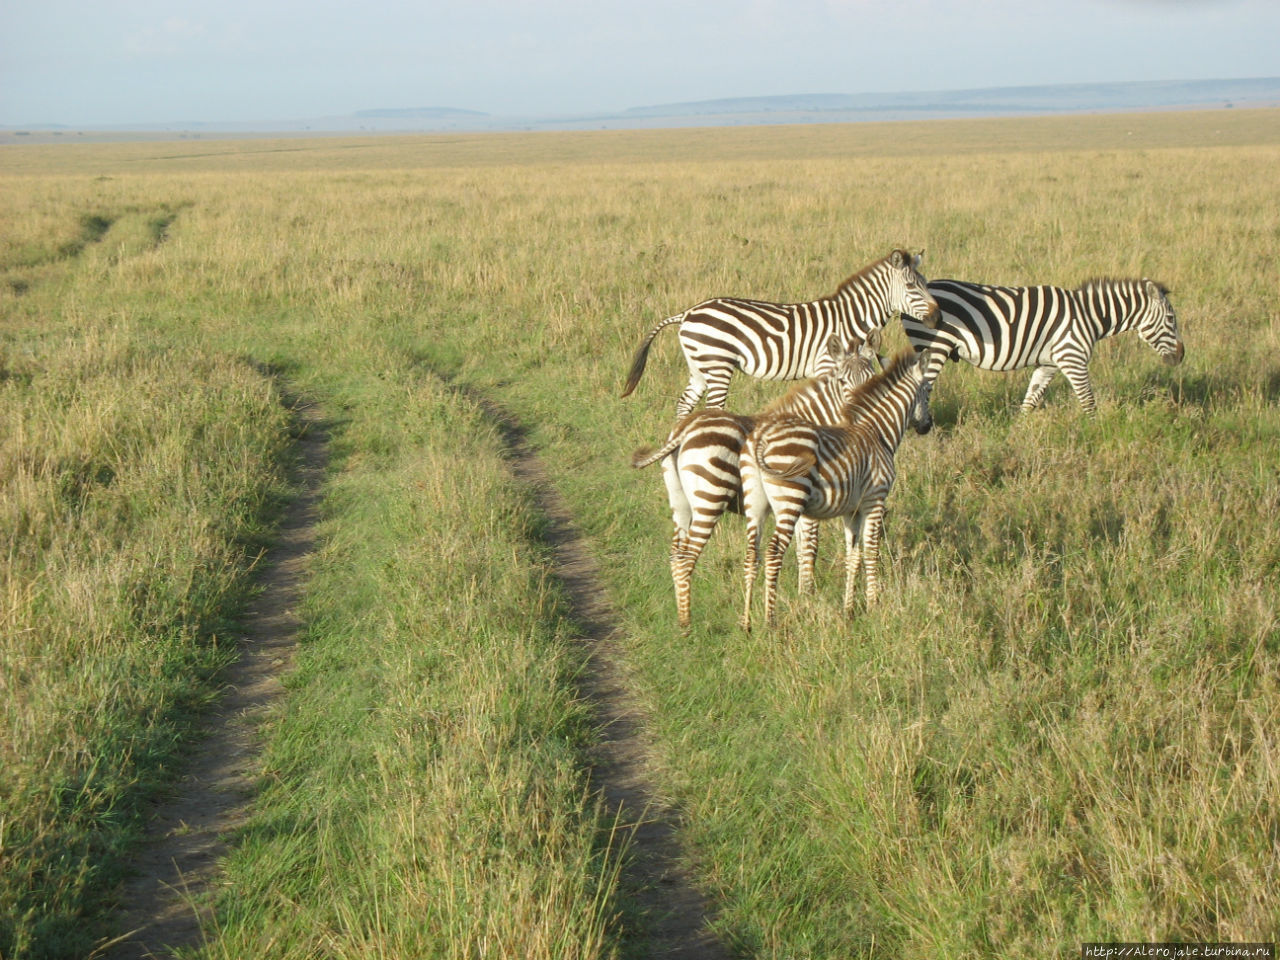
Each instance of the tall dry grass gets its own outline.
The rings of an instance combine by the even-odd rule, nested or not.
[[[627,914],[581,783],[585,730],[572,702],[573,649],[528,500],[503,472],[500,438],[450,381],[486,392],[518,413],[594,546],[628,634],[619,644],[649,715],[659,790],[683,810],[691,861],[717,903],[719,931],[746,956],[773,957],[1073,955],[1082,940],[1277,938],[1276,663],[1277,348],[1280,314],[1272,273],[1280,231],[1273,111],[708,131],[110,147],[5,153],[14,223],[25,224],[4,262],[6,371],[75,343],[83,330],[127,319],[130,342],[201,369],[269,370],[332,408],[336,459],[302,665],[268,751],[273,787],[230,867],[234,883],[206,953],[278,955],[560,950],[643,952],[642,919]],[[659,342],[636,395],[616,398],[631,351],[648,324],[713,294],[806,300],[897,244],[925,248],[925,273],[993,283],[1078,283],[1094,275],[1149,275],[1171,286],[1188,348],[1185,366],[1171,371],[1135,339],[1104,343],[1092,365],[1100,415],[1085,420],[1060,383],[1037,415],[1013,416],[1026,381],[949,365],[935,392],[936,434],[903,444],[887,537],[888,591],[880,608],[846,621],[840,614],[837,538],[826,535],[819,597],[801,602],[785,581],[779,629],[746,636],[733,626],[741,599],[739,529],[726,521],[701,561],[692,637],[677,632],[665,558],[669,519],[658,479],[629,469],[626,454],[666,432],[685,373],[673,340]],[[779,388],[737,382],[732,404],[749,410]],[[9,597],[33,597],[41,581],[15,576]],[[438,854],[461,836],[468,855],[443,865]],[[24,373],[3,383],[36,406]],[[537,798],[524,820],[512,796]]]

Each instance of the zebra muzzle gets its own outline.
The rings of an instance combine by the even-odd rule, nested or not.
[[[1165,354],[1163,358],[1166,364],[1172,366],[1180,364],[1184,357],[1184,346],[1182,342],[1178,342],[1174,351]]]

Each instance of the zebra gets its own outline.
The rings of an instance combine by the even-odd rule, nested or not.
[[[690,626],[690,582],[696,562],[725,510],[741,511],[740,455],[748,434],[766,417],[788,414],[823,423],[835,422],[853,391],[873,375],[879,332],[873,332],[869,341],[846,351],[838,335],[830,336],[827,351],[835,366],[826,374],[797,386],[756,415],[742,415],[709,407],[691,412],[676,425],[666,443],[656,451],[646,446],[634,451],[632,465],[639,470],[661,460],[674,524],[670,553],[670,566],[675,591],[679,626],[686,631]],[[815,534],[805,541],[816,549],[817,539]]]
[[[630,396],[644,372],[651,343],[662,329],[679,323],[679,338],[690,372],[689,382],[676,404],[677,420],[692,411],[705,392],[707,407],[724,408],[732,372],[738,368],[749,376],[769,380],[794,380],[817,375],[830,334],[839,334],[845,342],[863,341],[893,313],[909,314],[927,327],[935,323],[938,308],[919,270],[920,257],[898,248],[846,279],[831,296],[804,303],[780,303],[730,298],[709,299],[658,323],[646,335],[635,354],[622,396]]]
[[[933,280],[927,285],[942,311],[933,329],[906,316],[901,319],[908,338],[917,351],[929,346],[939,348],[925,375],[925,386],[916,418],[917,430],[926,431],[932,423],[928,402],[932,386],[947,360],[963,359],[984,370],[1008,371],[1036,367],[1020,409],[1037,409],[1057,371],[1063,372],[1085,412],[1092,415],[1097,408],[1087,368],[1096,341],[1133,329],[1171,366],[1181,362],[1185,352],[1166,287],[1148,279],[1100,279],[1092,280],[1075,289],[1046,286],[1010,287],[975,284],[952,280]]]
[[[749,436],[740,459],[744,510],[747,520],[747,548],[744,563],[745,599],[741,626],[750,631],[753,587],[758,573],[761,529],[770,511],[775,515],[775,528],[765,554],[765,618],[770,624],[774,618],[778,578],[783,558],[800,517],[819,519],[841,517],[845,524],[846,556],[845,614],[852,612],[860,567],[865,567],[867,606],[874,605],[879,593],[878,560],[886,498],[896,477],[894,458],[922,391],[925,373],[935,354],[927,347],[922,353],[902,352],[880,373],[859,388],[843,408],[841,421],[834,425],[816,425],[796,417],[781,417],[764,420]]]

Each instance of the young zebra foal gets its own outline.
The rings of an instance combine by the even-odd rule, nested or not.
[[[800,385],[756,415],[743,415],[710,408],[692,412],[680,421],[660,449],[640,448],[633,454],[632,465],[639,469],[661,460],[674,526],[670,550],[670,564],[676,597],[678,621],[682,629],[690,626],[690,582],[694,566],[725,510],[741,511],[740,455],[748,434],[766,417],[790,414],[820,423],[834,423],[857,388],[872,376],[879,338],[876,333],[869,344],[858,344],[846,352],[838,337],[831,337],[827,350],[836,366],[825,375]],[[816,535],[808,540],[816,548]]]
[[[881,329],[893,313],[912,316],[927,328],[935,324],[938,308],[919,269],[920,258],[898,248],[843,281],[833,295],[804,303],[776,303],[735,298],[720,298],[704,301],[677,315],[666,318],[651,329],[637,349],[622,396],[630,396],[644,372],[650,347],[657,334],[669,325],[679,324],[678,334],[691,377],[676,405],[677,419],[691,412],[705,392],[707,407],[724,408],[733,370],[764,380],[795,380],[820,374],[828,339],[837,334],[845,343],[866,339],[870,332]]]
[[[920,353],[902,352],[884,371],[859,388],[843,408],[841,421],[834,425],[817,425],[796,417],[778,417],[762,421],[749,436],[740,461],[747,528],[747,549],[744,564],[745,602],[741,625],[750,631],[752,595],[758,568],[760,532],[769,511],[775,515],[775,529],[765,553],[765,622],[774,620],[778,578],[783,558],[800,517],[821,519],[839,517],[844,520],[846,539],[846,581],[844,604],[846,615],[852,611],[859,568],[865,566],[867,604],[874,604],[878,594],[878,561],[885,502],[896,476],[894,458],[920,394],[931,351]]]

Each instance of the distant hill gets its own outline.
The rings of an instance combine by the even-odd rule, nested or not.
[[[637,107],[625,111],[627,117],[664,117],[779,113],[806,114],[830,112],[847,113],[918,113],[931,115],[1015,114],[1208,106],[1239,102],[1255,105],[1280,103],[1280,78],[1129,82],[985,88],[945,91],[826,94],[733,98]]]
[[[1280,105],[1280,77],[1262,78],[1045,85],[934,91],[870,92],[853,94],[823,93],[731,98],[631,107],[616,113],[533,117],[477,116],[473,111],[440,118],[440,129],[506,130],[521,129],[610,129],[648,127],[879,121],[963,117],[1040,115],[1057,113]],[[400,130],[415,121],[405,116],[381,121]]]
[[[579,130],[908,120],[953,117],[1025,116],[1061,113],[1245,106],[1280,106],[1280,77],[1264,78],[1070,84],[929,91],[806,94],[731,98],[644,106],[585,115],[504,116],[450,107],[384,108],[361,110],[348,115],[277,121],[200,121],[83,127],[49,123],[0,128],[5,143],[20,138],[97,135],[99,139],[124,131],[150,137],[178,134],[185,136],[246,136],[263,133],[427,132],[444,131]]]

